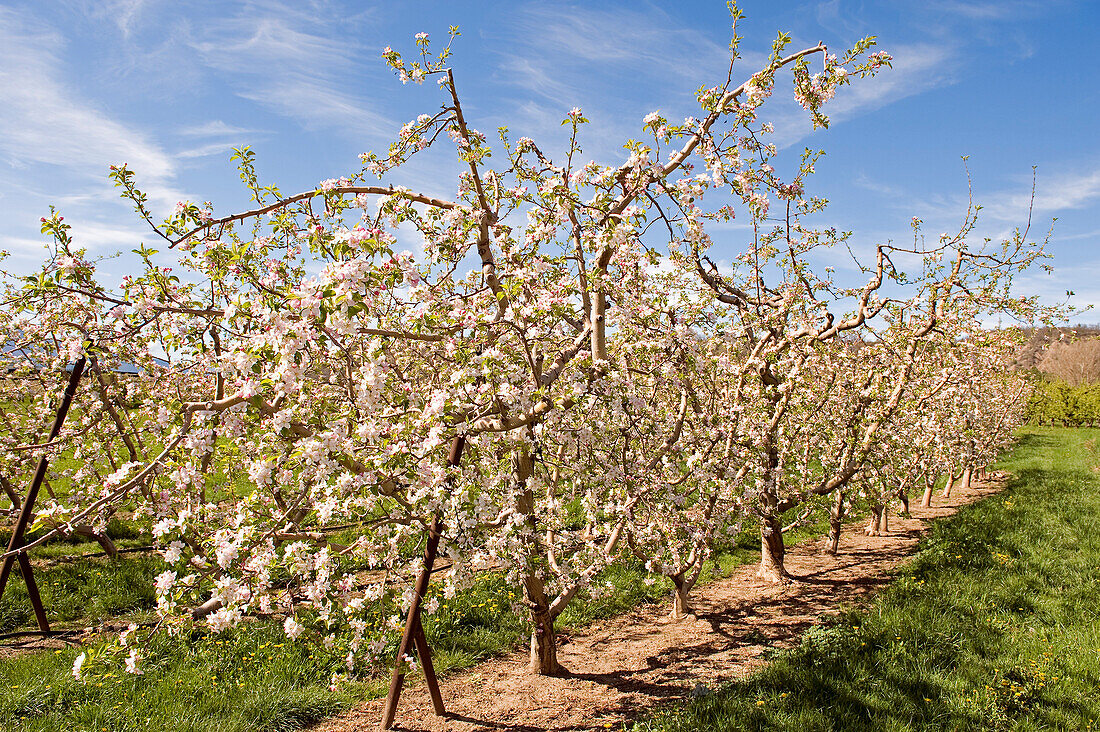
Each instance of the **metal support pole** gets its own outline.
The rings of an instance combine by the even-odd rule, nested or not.
[[[441,526],[439,514],[433,516],[428,535],[423,566],[417,578],[414,595],[408,612],[406,624],[398,650],[389,691],[384,708],[381,724],[381,730],[389,730],[393,723],[405,676],[405,657],[414,647],[420,660],[436,714],[442,716],[445,712],[442,698],[430,655],[430,650],[422,626],[420,616],[420,606],[427,589],[438,548]],[[454,438],[447,461],[448,466],[456,466],[460,463],[466,437],[460,435]]]
[[[2,597],[12,568],[17,558],[38,623],[39,627],[43,634],[49,634],[50,630],[29,559],[24,551],[16,555],[7,556],[0,567],[0,597]],[[31,485],[28,491],[7,549],[8,554],[24,546],[24,534],[31,521],[35,502],[46,475],[48,464],[48,457],[44,452],[40,459]],[[69,380],[47,441],[52,442],[58,437],[69,410],[87,362],[86,357],[82,356],[74,363]]]

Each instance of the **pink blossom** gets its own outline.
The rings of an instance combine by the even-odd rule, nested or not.
[[[288,616],[285,620],[283,626],[285,634],[292,640],[296,639],[301,635],[304,630],[303,626],[299,624],[293,616]]]

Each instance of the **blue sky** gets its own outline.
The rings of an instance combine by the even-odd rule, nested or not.
[[[385,45],[411,51],[413,34],[422,30],[441,42],[450,24],[461,26],[453,65],[472,125],[490,134],[500,124],[553,150],[563,142],[559,120],[576,105],[593,121],[583,137],[586,156],[607,163],[622,162],[622,142],[639,133],[643,116],[655,108],[671,118],[695,113],[693,90],[723,80],[730,27],[724,2],[194,2],[41,0],[0,3],[0,247],[11,252],[8,270],[30,272],[44,257],[38,219],[55,203],[74,227],[75,238],[94,254],[127,251],[149,237],[106,178],[107,165],[125,162],[135,169],[157,213],[167,213],[177,200],[213,201],[217,212],[230,213],[248,203],[228,158],[232,146],[252,145],[262,178],[290,194],[358,169],[358,153],[383,149],[401,124],[442,101],[434,84],[402,86],[378,56]],[[1057,216],[1051,246],[1055,273],[1034,272],[1021,279],[1019,292],[1040,294],[1053,304],[1073,289],[1077,306],[1100,304],[1100,77],[1092,44],[1100,26],[1100,3],[1085,0],[868,2],[830,0],[823,2],[743,2],[741,77],[755,70],[778,30],[790,31],[798,48],[823,41],[838,51],[867,34],[895,57],[894,69],[843,90],[830,104],[831,130],[810,134],[792,101],[770,107],[779,139],[792,159],[806,145],[827,151],[809,188],[832,202],[818,223],[852,231],[856,251],[886,239],[907,240],[911,216],[924,218],[929,236],[957,228],[967,204],[967,179],[961,156],[968,156],[975,201],[984,206],[977,233],[997,238],[1026,222],[1033,166],[1038,166],[1032,232],[1040,236]],[[453,196],[453,155],[427,156],[395,182]],[[720,246],[733,253],[742,234],[735,229],[720,235]],[[1093,311],[1076,319],[1100,321]]]

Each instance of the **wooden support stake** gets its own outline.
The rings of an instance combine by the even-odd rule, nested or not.
[[[384,708],[381,723],[381,730],[389,730],[393,723],[405,676],[405,658],[414,647],[421,664],[436,714],[443,717],[445,710],[420,617],[420,606],[426,592],[439,544],[441,526],[439,514],[433,516],[428,535],[423,566],[417,578],[414,595],[408,612],[406,624],[398,650],[389,691]],[[465,436],[454,437],[447,460],[448,466],[457,466],[460,462],[465,443]]]
[[[433,704],[434,710],[437,716],[442,716],[446,713],[444,705],[426,637],[419,616],[415,625],[413,637],[417,654],[420,660],[426,682]]]
[[[7,556],[0,567],[0,597],[2,597],[12,568],[17,558],[30,600],[41,632],[45,635],[51,633],[30,562],[25,552]],[[19,516],[7,549],[8,554],[24,546],[24,534],[31,521],[35,502],[46,475],[48,464],[48,459],[45,452],[40,458],[32,483],[23,502]],[[46,443],[52,442],[58,437],[69,410],[81,377],[86,365],[86,358],[82,355],[74,365],[53,425]]]

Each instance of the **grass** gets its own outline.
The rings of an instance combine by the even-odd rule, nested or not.
[[[121,554],[115,559],[82,556],[102,552],[102,548],[96,541],[64,540],[45,544],[31,554],[36,564],[34,574],[52,629],[93,626],[108,621],[129,622],[156,605],[151,579],[164,567],[158,556],[142,553]],[[16,570],[11,576],[0,603],[0,633],[37,628],[24,583]],[[127,523],[115,520],[106,529],[120,550],[150,544],[152,538],[143,536]]]
[[[777,654],[762,672],[687,703],[670,707],[633,726],[635,732],[672,732],[691,730],[1084,730],[1100,728],[1100,509],[1100,430],[1031,429],[1025,430],[1017,447],[1001,465],[1016,476],[1006,491],[935,524],[916,555],[866,612],[848,612],[806,634],[797,648]]]
[[[317,663],[316,648],[304,643],[288,643],[280,629],[270,624],[255,624],[216,636],[198,635],[192,638],[159,638],[149,652],[155,660],[141,677],[123,673],[118,669],[97,675],[88,683],[79,683],[69,673],[76,650],[32,654],[4,664],[0,679],[0,729],[39,730],[292,730],[344,708],[352,701],[352,689],[327,689],[335,659]]]
[[[57,630],[99,624],[107,621],[136,619],[138,612],[151,610],[156,603],[151,580],[163,564],[158,556],[138,555],[121,555],[115,560],[98,559],[36,568],[34,574],[52,628]],[[36,627],[25,585],[15,573],[10,579],[0,606],[0,633]]]
[[[361,676],[346,674],[343,648],[330,650],[312,641],[288,642],[279,622],[257,621],[214,636],[199,629],[189,636],[160,637],[143,652],[145,673],[141,676],[126,675],[118,665],[90,667],[92,682],[82,684],[71,676],[73,660],[84,649],[93,657],[109,648],[113,636],[84,648],[37,652],[0,660],[0,730],[17,729],[29,732],[95,730],[277,731],[299,729],[362,700],[386,693],[388,668]],[[160,568],[156,556],[126,555],[115,560],[84,558],[35,570],[51,620],[62,626],[111,620],[119,624],[148,617],[153,600],[144,591]],[[423,620],[437,671],[444,673],[465,668],[487,658],[511,651],[526,637],[526,621],[513,610],[520,597],[499,574],[487,573],[472,587],[447,601],[440,596],[441,609]],[[663,577],[647,585],[648,572],[639,564],[613,566],[599,576],[597,598],[582,590],[557,621],[560,632],[570,633],[597,619],[614,616],[644,603],[669,603],[670,584]],[[14,576],[0,606],[0,623],[5,631],[13,627],[34,627],[22,580]],[[752,536],[747,532],[737,544],[709,564],[701,581],[724,575],[759,556]],[[98,544],[69,544],[73,555],[96,551]],[[397,634],[393,633],[382,657],[390,660],[396,652]],[[805,527],[799,536],[817,535],[821,527]],[[51,557],[63,555],[64,548],[48,544]],[[374,622],[384,621],[380,611]],[[439,591],[432,587],[429,600]],[[339,681],[331,688],[334,673]]]
[[[313,641],[288,642],[279,623],[260,620],[214,636],[199,629],[189,635],[157,638],[144,652],[143,676],[122,674],[119,661],[112,665],[87,663],[91,682],[81,684],[70,674],[75,656],[87,649],[90,659],[109,651],[114,634],[83,648],[38,652],[0,660],[0,729],[45,730],[176,730],[275,731],[299,729],[362,700],[385,694],[389,668],[359,671],[364,675],[348,674],[344,662],[346,648],[327,649]],[[35,552],[35,562],[47,561],[35,572],[50,619],[57,628],[123,624],[150,619],[153,605],[152,578],[163,568],[157,556],[134,553],[111,560],[79,556],[99,551],[99,544],[56,541]],[[423,620],[437,671],[444,674],[510,651],[526,640],[526,620],[515,612],[520,598],[499,574],[487,573],[471,588],[448,600],[438,596],[441,610]],[[556,622],[559,632],[570,634],[598,619],[611,617],[648,603],[669,603],[669,580],[648,574],[640,563],[614,565],[603,572],[591,590],[581,591]],[[759,560],[756,530],[748,530],[706,566],[701,584],[729,574],[738,566]],[[0,632],[36,627],[21,579],[14,575],[0,604]],[[148,544],[150,539],[123,521],[109,530],[120,548]],[[824,515],[786,536],[790,545],[823,535],[828,523]],[[393,632],[381,657],[391,660],[396,652],[397,634]],[[382,624],[387,613],[378,612],[369,621]]]

